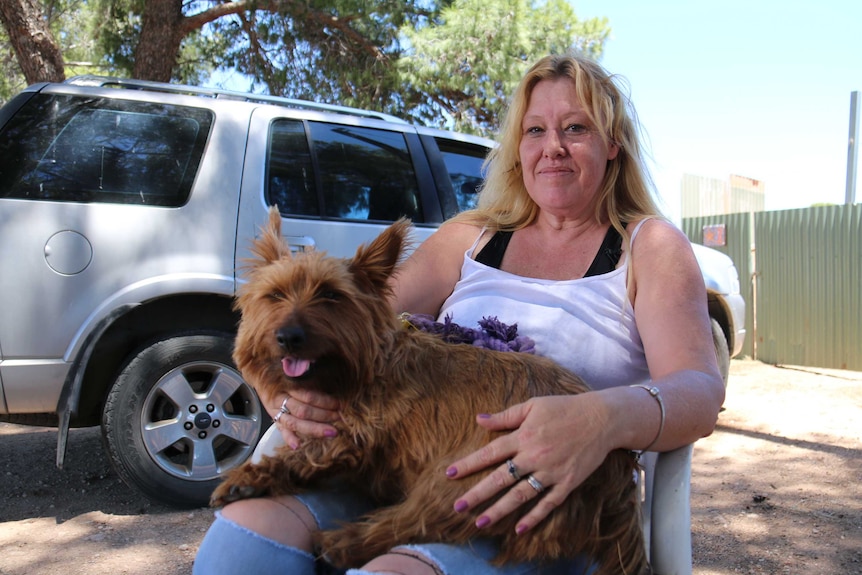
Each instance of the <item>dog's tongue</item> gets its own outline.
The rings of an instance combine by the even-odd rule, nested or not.
[[[282,359],[283,369],[284,373],[289,377],[299,377],[308,371],[311,362],[306,359],[302,359],[286,356]]]

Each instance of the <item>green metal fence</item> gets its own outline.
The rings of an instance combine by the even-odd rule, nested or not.
[[[862,370],[862,204],[767,212],[743,213],[683,219],[682,229],[693,242],[703,243],[704,226],[725,225],[727,244],[715,248],[729,255],[739,269],[742,294],[746,301],[746,340],[742,354],[769,363],[856,370]]]

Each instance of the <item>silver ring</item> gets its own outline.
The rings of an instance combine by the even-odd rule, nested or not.
[[[514,481],[519,481],[521,478],[516,466],[512,460],[513,459],[508,459],[506,462],[508,473],[516,480]]]
[[[535,478],[531,473],[526,479],[529,485],[538,493],[543,492],[545,488],[540,481]]]
[[[278,424],[280,417],[285,414],[291,414],[287,406],[287,397],[283,401],[278,413],[274,416],[273,421],[274,423]]]

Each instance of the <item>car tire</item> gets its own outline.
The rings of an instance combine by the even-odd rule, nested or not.
[[[107,396],[102,418],[102,435],[110,462],[124,482],[138,489],[153,501],[174,507],[189,508],[207,505],[212,492],[226,471],[245,462],[251,455],[262,433],[271,423],[254,391],[241,377],[231,359],[233,336],[227,333],[197,332],[173,335],[152,343],[133,355],[119,374]]]
[[[713,341],[718,365],[720,373],[724,382],[725,388],[727,387],[730,368],[730,354],[727,339],[721,326],[716,319],[711,318],[711,324]]]

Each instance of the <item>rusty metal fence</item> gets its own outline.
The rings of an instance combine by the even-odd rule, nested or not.
[[[683,219],[682,229],[694,243],[702,243],[706,232],[721,227],[726,245],[712,246],[730,256],[739,270],[742,293],[746,301],[746,339],[742,354],[767,363],[797,365],[862,371],[862,204],[764,212],[742,213]]]

